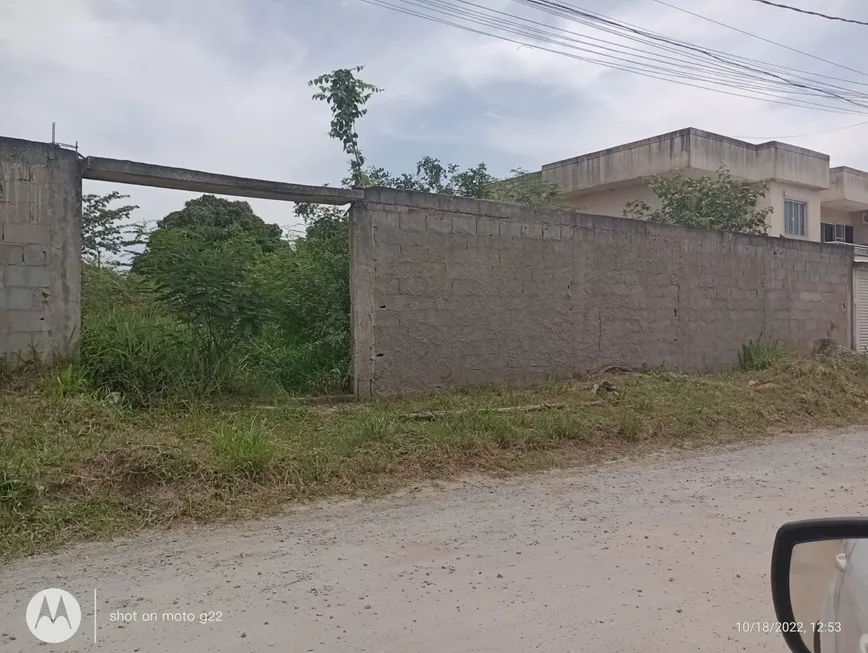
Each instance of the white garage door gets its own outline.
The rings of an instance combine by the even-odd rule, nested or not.
[[[868,349],[868,266],[862,265],[854,267],[854,281],[853,285],[854,293],[854,317],[855,323],[854,327],[856,350],[863,353]]]

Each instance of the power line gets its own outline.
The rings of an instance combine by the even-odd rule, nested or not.
[[[667,43],[675,44],[711,58],[723,63],[732,63],[734,58],[729,55],[695,45],[688,42],[669,38],[664,35],[650,32],[629,24],[616,21],[600,14],[565,3],[555,2],[551,0],[513,0],[513,2],[537,8],[553,15],[565,17],[572,20],[577,20],[572,16],[577,16],[581,19],[575,21],[585,24],[588,18],[610,25],[625,28],[631,33],[650,35]],[[818,90],[799,82],[785,79],[775,73],[774,76],[795,87]],[[866,107],[837,93],[826,90],[825,93],[829,95],[864,108]],[[762,72],[738,62],[733,64],[743,68],[749,68],[756,72]]]
[[[609,44],[609,42],[591,38],[579,39],[570,37],[577,33],[552,27],[544,23],[530,20],[463,0],[463,4],[478,8],[493,14],[504,16],[560,33],[557,37],[573,43],[583,45],[569,45],[573,49],[598,54],[597,50],[602,50],[607,52],[604,56],[620,62],[637,63],[633,60],[608,54],[609,51],[624,55],[624,49],[642,53],[634,56],[655,63],[675,63],[678,67],[677,71],[668,71],[677,76],[684,77],[686,70],[704,74],[695,77],[704,81],[713,81],[740,89],[749,88],[762,91],[763,86],[747,85],[743,74],[722,68],[715,72],[715,77],[709,77],[707,64],[697,65],[696,57],[684,59],[684,55],[671,48],[661,48],[664,50],[678,53],[677,57],[649,54],[646,50],[624,45],[621,49],[602,45],[594,45],[592,41]],[[527,28],[514,21],[501,19],[501,24],[492,23],[490,18],[479,20],[480,13],[451,6],[443,0],[406,0],[411,4],[423,7],[428,7],[437,12],[464,17],[470,22],[493,26],[522,27],[521,33],[536,37],[550,35],[534,27]],[[660,66],[641,62],[648,70],[661,71]],[[448,11],[442,11],[445,7],[457,13],[453,14]],[[733,84],[723,82],[724,78],[728,82],[738,82]],[[808,95],[818,95],[809,91]]]
[[[610,68],[682,85],[744,98],[767,101],[788,106],[855,115],[867,115],[868,106],[854,100],[868,101],[868,95],[839,84],[829,84],[823,79],[832,79],[850,84],[864,84],[784,67],[704,48],[630,25],[577,7],[539,0],[512,0],[517,3],[579,23],[646,47],[635,47],[560,28],[464,0],[361,0],[366,3],[452,27]],[[844,102],[851,106],[836,106],[810,100],[805,97]],[[515,38],[491,30],[513,34]]]
[[[789,139],[793,139],[827,134],[851,129],[868,124],[868,120],[849,125],[840,127],[811,133],[779,136],[730,136],[731,138],[753,140],[768,140]]]
[[[689,51],[687,55],[694,62],[700,61],[704,72],[730,78],[727,83],[719,77],[711,79],[699,77],[699,81],[709,81],[713,84],[734,87],[740,89],[745,86],[744,73],[745,64],[753,64],[751,59],[729,55],[693,45],[613,20],[601,14],[566,5],[538,0],[513,0],[514,2],[534,8],[641,44],[650,45],[659,50],[678,53],[681,58],[685,55],[685,48]],[[809,90],[809,94],[818,95],[834,95],[837,99],[852,102],[841,95],[827,89],[823,91],[789,80],[783,80],[777,75],[773,75],[787,84]],[[683,65],[679,60],[677,67],[668,69],[669,74],[675,77],[691,77],[684,74]],[[434,2],[441,4],[449,4],[441,0],[416,0],[413,4],[423,3],[428,5]],[[733,67],[739,69],[737,76],[738,83],[732,84]],[[594,40],[614,46],[611,42],[581,35],[587,40]],[[764,77],[774,73],[766,73],[762,80],[766,85],[770,81]],[[747,86],[751,90],[769,90],[751,86]],[[458,0],[463,4],[474,4],[464,0]],[[708,64],[713,64],[716,69],[711,71]],[[866,107],[855,102],[861,110]],[[852,88],[844,92],[852,94]],[[492,12],[496,11],[482,7],[487,11]],[[652,72],[661,72],[658,67]],[[754,75],[752,82],[758,80]],[[503,27],[495,23],[494,27]],[[708,58],[715,60],[709,63]],[[575,36],[574,32],[566,32]]]
[[[866,26],[868,26],[868,22],[852,19],[829,15],[813,11],[803,9],[787,5],[776,3],[769,0],[753,0],[757,2],[774,7],[819,17],[830,20]]]
[[[818,56],[761,36],[752,33],[722,22],[669,3],[662,0],[651,0],[671,8],[723,27],[727,28],[742,34],[788,50],[810,58],[868,77],[868,73],[850,67]],[[849,80],[838,80],[861,84],[862,83]],[[838,78],[830,77],[830,79],[840,79]]]

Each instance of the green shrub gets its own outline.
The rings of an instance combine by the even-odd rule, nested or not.
[[[265,378],[271,379],[286,391],[297,394],[338,393],[347,391],[349,382],[350,345],[348,336],[335,335],[330,338],[307,342],[297,340],[293,341],[282,329],[272,326],[251,343],[247,349],[250,366]]]
[[[196,331],[201,355],[217,356],[256,334],[266,320],[269,308],[263,296],[249,281],[249,269],[262,253],[252,238],[241,234],[215,243],[199,232],[180,229],[161,229],[151,235],[149,243],[147,277],[154,283],[158,297],[165,302],[188,328]]]
[[[145,279],[137,275],[120,273],[110,268],[101,267],[86,262],[82,263],[82,314],[87,316],[100,312],[122,308],[139,312],[143,311],[148,312],[154,310],[157,302],[151,284]]]
[[[742,345],[741,351],[739,353],[739,364],[742,370],[748,371],[769,369],[783,361],[787,356],[787,350],[777,339],[773,340],[764,340],[761,333],[759,338],[755,340],[750,340]]]
[[[349,246],[346,213],[319,207],[303,214],[308,224],[308,236],[275,248],[260,248],[244,229],[226,228],[217,239],[207,230],[166,226],[150,234],[147,255],[136,273],[124,274],[85,263],[83,274],[83,326],[79,375],[98,393],[119,392],[127,403],[145,406],[161,400],[207,395],[259,395],[280,390],[296,394],[345,392],[349,382],[350,357]],[[57,377],[50,383],[53,392],[67,392],[74,379]]]
[[[179,391],[191,377],[192,368],[191,354],[196,346],[189,331],[173,318],[157,314],[137,314],[124,309],[115,309],[89,315],[83,321],[80,363],[82,373],[94,389],[104,393],[119,392],[125,400],[135,405],[148,405]]]

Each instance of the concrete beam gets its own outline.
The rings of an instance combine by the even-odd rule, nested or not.
[[[87,157],[84,161],[82,177],[86,179],[222,195],[300,202],[341,205],[364,199],[364,191],[253,179],[138,162],[98,157]]]

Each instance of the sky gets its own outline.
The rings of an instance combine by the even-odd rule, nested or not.
[[[429,155],[467,167],[483,161],[492,173],[503,177],[514,167],[537,171],[543,164],[690,126],[755,142],[776,139],[830,154],[832,163],[868,170],[867,125],[799,139],[793,136],[845,127],[865,119],[729,96],[650,79],[437,24],[351,0],[0,0],[0,135],[49,142],[54,121],[58,142],[79,144],[80,153],[297,183],[339,185],[347,170],[347,158],[329,135],[329,107],[311,99],[310,79],[332,69],[364,65],[363,79],[385,89],[369,102],[369,113],[358,123],[359,142],[369,162],[396,172],[411,171],[419,157]],[[756,35],[868,72],[868,55],[863,45],[868,29],[772,8],[750,0],[667,0],[673,4]],[[573,4],[671,36],[726,52],[829,75],[859,77],[844,70],[648,0],[568,0]],[[124,192],[137,205],[136,220],[156,221],[197,195],[177,191],[86,182],[85,193]],[[789,0],[790,5],[868,21],[868,4],[861,0]],[[249,200],[260,217],[288,228],[298,228],[289,203]],[[518,11],[510,0],[475,0],[488,6]],[[529,10],[520,13],[554,24],[555,18]]]

